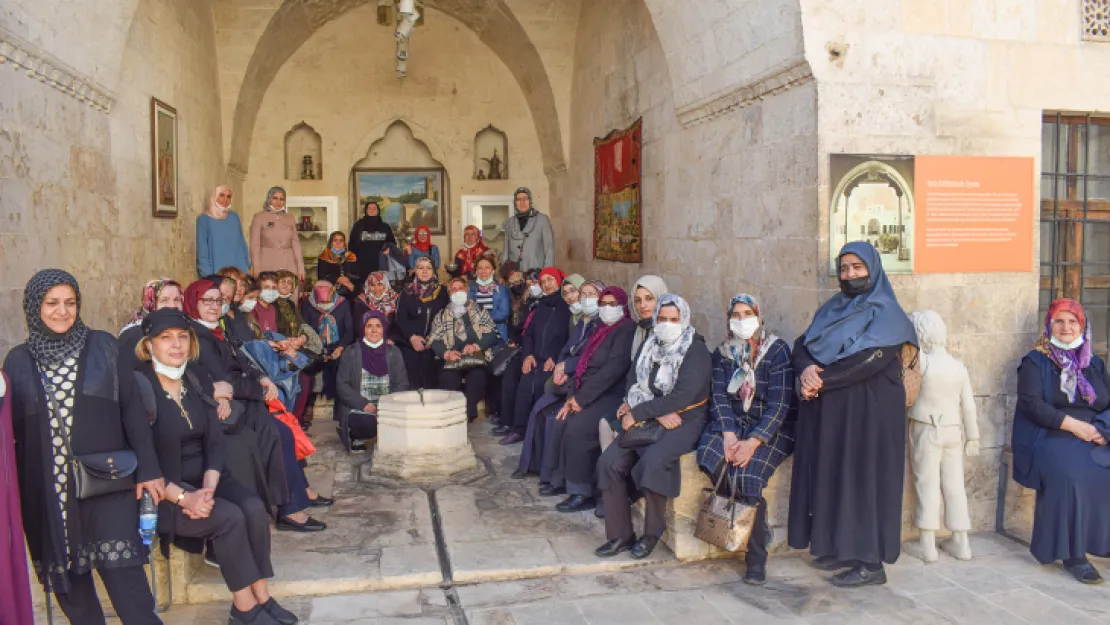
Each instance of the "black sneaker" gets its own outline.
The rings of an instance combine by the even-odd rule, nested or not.
[[[246,612],[242,612],[233,606],[230,611],[228,625],[281,625],[264,609],[262,605],[258,605]]]
[[[854,588],[873,585],[881,585],[887,583],[887,578],[883,567],[876,571],[869,570],[864,565],[857,565],[851,569],[840,573],[831,578],[831,583],[835,586],[842,588]]]
[[[281,625],[295,625],[299,620],[297,616],[288,610],[279,605],[272,596],[267,602],[262,605],[266,613]]]
[[[743,579],[744,583],[754,586],[763,586],[766,582],[766,570],[764,565],[754,563],[747,565],[745,575]]]

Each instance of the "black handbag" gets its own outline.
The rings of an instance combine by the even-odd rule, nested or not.
[[[69,453],[67,460],[72,468],[72,477],[75,496],[79,501],[122,491],[133,491],[136,484],[134,474],[138,463],[137,456],[133,450],[128,449],[79,455],[73,454],[73,447],[64,425],[60,425],[59,429]],[[48,393],[47,398],[52,415],[60,419],[54,395]],[[44,386],[46,381],[44,374],[43,378]]]
[[[644,421],[636,422],[633,426],[621,434],[617,440],[621,447],[627,449],[634,449],[648,446],[660,440],[665,429],[656,418]],[[709,397],[676,412],[676,414],[681,414],[705,404]]]
[[[490,364],[493,376],[502,376],[508,368],[510,363],[514,361],[522,349],[518,346],[513,346],[505,345],[494,355]]]

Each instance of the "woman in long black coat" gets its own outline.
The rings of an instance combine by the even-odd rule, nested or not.
[[[629,549],[634,559],[646,558],[653,550],[664,532],[667,500],[678,497],[681,491],[681,475],[678,464],[681,456],[694,450],[707,418],[711,368],[711,357],[704,341],[691,325],[689,305],[680,296],[668,293],[659,298],[654,315],[656,321],[651,334],[642,344],[639,355],[629,372],[625,402],[616,410],[624,430],[602,454],[598,464],[598,482],[603,496],[607,542],[594,552],[598,557],[611,557]],[[658,440],[646,446],[625,449],[622,442],[632,428],[657,427],[650,421],[657,421],[663,432]],[[633,531],[630,505],[642,495],[645,500],[644,535],[637,541]]]
[[[164,484],[147,417],[131,371],[120,371],[117,340],[108,333],[88,329],[80,319],[80,290],[74,277],[61,270],[43,270],[33,276],[26,288],[22,302],[30,338],[10,351],[3,366],[11,381],[13,425],[23,524],[32,561],[40,582],[57,596],[58,602],[72,624],[103,624],[105,620],[90,572],[97,570],[123,625],[161,624],[142,566],[149,555],[138,534],[138,488],[147,489],[157,502],[162,496]],[[139,485],[91,498],[77,499],[72,456],[132,450],[138,459],[133,481]]]
[[[597,476],[596,467],[602,451],[599,436],[599,423],[618,409],[623,401],[627,376],[631,363],[631,347],[637,325],[629,318],[627,294],[620,287],[608,287],[602,291],[599,301],[599,318],[602,326],[593,333],[587,341],[573,371],[567,373],[574,383],[574,389],[556,418],[567,423],[562,436],[553,436],[548,440],[545,462],[552,460],[558,465],[552,474],[564,476],[568,497],[555,506],[560,512],[573,512],[596,507]]]
[[[438,387],[438,362],[429,342],[434,319],[448,304],[449,296],[445,287],[438,282],[431,258],[416,260],[414,279],[404,290],[398,299],[394,322],[399,332],[404,338],[398,345],[404,358],[410,387],[420,389]]]
[[[886,583],[883,563],[894,563],[899,556],[906,439],[906,396],[901,377],[900,350],[904,343],[917,343],[913,326],[899,305],[881,264],[878,251],[866,242],[847,243],[838,257],[841,290],[820,308],[808,330],[796,341],[793,353],[794,370],[800,373],[801,391],[788,526],[788,543],[795,549],[809,548],[818,569],[830,571],[847,569],[831,578],[834,586],[851,587]]]

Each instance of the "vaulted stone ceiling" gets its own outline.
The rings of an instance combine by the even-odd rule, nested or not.
[[[426,7],[445,13],[471,29],[506,65],[522,90],[536,127],[545,170],[549,176],[565,171],[565,158],[554,94],[544,64],[522,25],[503,0],[425,0]],[[242,174],[248,171],[254,125],[266,91],[283,65],[322,26],[355,8],[376,2],[374,0],[286,0],[270,20],[251,57],[239,92],[233,119],[229,171]]]

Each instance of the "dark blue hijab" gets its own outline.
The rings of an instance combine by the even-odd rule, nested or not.
[[[912,323],[900,306],[882,266],[879,252],[870,244],[863,240],[845,244],[837,258],[837,266],[844,255],[853,254],[859,257],[869,269],[870,283],[867,292],[854,298],[838,292],[820,307],[805,334],[803,344],[812,357],[820,363],[828,365],[868,349],[879,347],[900,345],[907,342],[917,345],[917,339]]]

